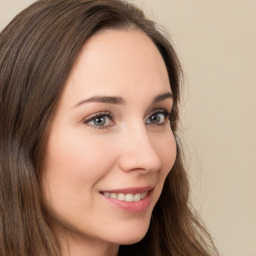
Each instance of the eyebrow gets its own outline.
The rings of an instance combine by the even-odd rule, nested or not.
[[[76,107],[86,103],[93,103],[91,102],[102,103],[118,105],[125,105],[125,101],[123,98],[114,96],[94,96],[87,99],[85,99],[76,104],[74,107]],[[161,94],[154,98],[153,103],[154,104],[169,98],[173,99],[173,94],[170,92],[166,92],[168,93]]]
[[[81,101],[77,104],[76,103],[75,107],[87,103],[93,103],[91,102],[101,103],[112,104],[123,105],[125,104],[125,100],[124,99],[120,97],[110,96],[94,96],[87,99],[85,99]]]
[[[154,104],[169,98],[173,99],[173,94],[170,92],[166,92],[168,93],[161,94],[156,97],[153,101],[153,105]]]

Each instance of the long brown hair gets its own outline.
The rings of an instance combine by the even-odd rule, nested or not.
[[[157,47],[163,58],[167,68],[174,100],[172,127],[175,135],[178,127],[179,115],[178,108],[180,96],[180,86],[181,68],[175,52],[169,41],[157,28],[154,22],[147,19],[141,11],[131,4],[118,0],[39,0],[18,15],[14,19],[0,34],[0,185],[0,256],[60,256],[61,252],[56,239],[49,224],[42,200],[40,184],[40,175],[44,159],[48,127],[54,114],[66,80],[75,61],[84,43],[99,30],[108,28],[119,29],[140,29],[148,35]],[[182,153],[177,142],[177,158],[175,164],[167,178],[162,194],[153,212],[150,227],[145,237],[137,244],[120,247],[119,255],[162,256],[202,256],[217,255],[216,250],[209,235],[189,206],[189,183],[182,162]]]

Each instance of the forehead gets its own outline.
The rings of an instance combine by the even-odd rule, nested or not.
[[[170,85],[167,70],[163,58],[151,39],[142,31],[137,29],[123,30],[109,30],[100,31],[91,37],[84,45],[73,67],[66,83],[66,87],[64,91],[69,91],[69,97],[73,94],[77,94],[76,97],[87,92],[89,97],[93,94],[125,94],[130,91],[149,90],[155,93],[170,91]]]

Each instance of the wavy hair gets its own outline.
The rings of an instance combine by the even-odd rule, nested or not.
[[[176,135],[178,129],[181,69],[177,56],[169,40],[158,29],[155,23],[145,17],[142,11],[133,5],[120,0],[39,0],[16,16],[6,28],[0,34],[0,187],[0,256],[61,256],[60,247],[49,222],[42,198],[41,181],[41,175],[48,135],[48,129],[62,93],[65,82],[80,51],[86,41],[98,31],[107,28],[127,30],[132,29],[139,29],[148,35],[157,47],[163,58],[167,68],[171,87],[174,97],[172,128]],[[189,185],[187,176],[182,163],[183,156],[178,142],[177,147],[177,159],[166,180],[161,197],[154,209],[150,226],[146,236],[139,242],[133,245],[120,245],[119,256],[196,256],[206,256],[218,254],[208,233],[192,210],[189,203]]]

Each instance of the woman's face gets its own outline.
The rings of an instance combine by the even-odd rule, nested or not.
[[[65,233],[67,237],[74,239],[81,239],[90,243],[97,242],[112,244],[130,244],[139,241],[146,233],[149,225],[152,211],[161,193],[164,182],[174,163],[176,155],[176,145],[168,118],[173,102],[166,66],[159,52],[151,40],[141,30],[105,30],[99,32],[86,42],[66,82],[64,90],[50,129],[46,158],[42,181],[45,204],[54,221],[54,225]]]

